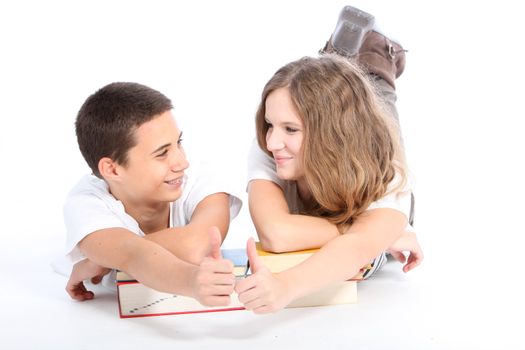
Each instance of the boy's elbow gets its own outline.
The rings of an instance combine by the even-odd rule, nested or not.
[[[196,265],[200,265],[208,253],[208,251],[207,247],[199,247],[191,250],[183,259],[192,264]]]

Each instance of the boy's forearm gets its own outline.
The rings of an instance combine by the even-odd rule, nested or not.
[[[191,264],[198,265],[207,252],[209,241],[206,227],[190,227],[186,226],[184,227],[173,228],[146,235],[145,239],[156,243],[163,247],[179,258]]]
[[[129,258],[126,265],[121,268],[142,283],[152,288],[160,291],[194,297],[194,292],[191,287],[195,280],[195,276],[198,270],[198,266],[189,263],[180,259],[167,250],[155,243],[146,241],[144,247],[135,251],[133,256]]]
[[[99,265],[124,271],[146,285],[155,289],[172,293],[191,296],[192,294],[191,286],[198,267],[179,259],[157,243],[146,240],[124,229],[116,228],[97,231],[90,234],[79,243],[81,250],[90,261]]]

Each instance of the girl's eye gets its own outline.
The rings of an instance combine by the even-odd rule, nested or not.
[[[162,153],[158,154],[157,157],[162,157],[166,155],[167,155],[168,151],[166,148]]]
[[[294,133],[298,131],[299,130],[294,128],[288,127],[286,127],[286,131],[289,133]]]
[[[179,146],[182,144],[183,139],[182,138],[178,140],[177,143]]]

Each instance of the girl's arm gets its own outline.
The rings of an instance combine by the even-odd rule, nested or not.
[[[325,219],[311,216],[290,214],[283,192],[279,186],[268,180],[252,180],[249,185],[249,206],[251,215],[258,234],[259,240],[264,250],[272,252],[283,252],[319,248],[340,235],[336,226]],[[400,236],[388,249],[394,258],[402,263],[406,263],[403,268],[406,273],[418,266],[424,258],[423,253],[416,236],[413,232],[404,231]],[[354,232],[362,223],[371,210],[364,213],[346,232]],[[402,254],[409,251],[408,259]],[[368,260],[363,266],[370,262]]]
[[[404,231],[400,237],[394,244],[389,247],[388,252],[398,261],[404,264],[403,269],[404,272],[408,272],[418,266],[422,261],[424,257],[423,251],[420,246],[415,233],[408,231]],[[409,252],[408,259],[403,252]]]
[[[247,247],[253,274],[244,280],[237,283],[235,289],[239,295],[239,300],[244,304],[246,308],[258,313],[274,312],[283,308],[292,301],[298,298],[312,293],[335,282],[347,280],[356,275],[360,268],[394,243],[401,235],[407,223],[405,215],[393,209],[380,208],[368,211],[358,218],[352,226],[343,234],[329,241],[316,253],[300,264],[294,267],[277,274],[272,274],[259,260],[252,240]]]
[[[282,252],[318,248],[340,235],[337,227],[325,219],[316,217],[294,214],[290,214],[282,189],[272,181],[266,180],[253,180],[248,184],[249,205],[250,213],[263,249],[272,252]]]

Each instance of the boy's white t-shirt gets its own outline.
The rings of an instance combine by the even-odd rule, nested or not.
[[[105,181],[93,175],[86,175],[75,185],[66,198],[64,209],[64,218],[67,234],[65,259],[61,259],[53,263],[55,270],[60,273],[68,276],[74,264],[86,258],[78,247],[78,243],[89,234],[98,230],[117,227],[126,229],[140,236],[144,236],[136,220],[125,212],[123,204],[109,193],[109,187]],[[171,204],[170,217],[170,227],[184,226],[188,224],[197,205],[206,197],[212,194],[224,192],[230,195],[230,220],[236,217],[240,210],[242,205],[238,192],[232,185],[221,179],[209,169],[201,167],[197,170],[189,168],[184,178],[182,196]]]
[[[288,181],[278,178],[276,170],[275,161],[261,149],[255,139],[251,147],[248,158],[248,182],[259,179],[268,180],[274,182],[283,190],[290,212],[296,214],[300,212],[300,203],[295,181]],[[403,213],[408,219],[410,214],[411,198],[408,184],[401,194],[391,193],[380,199],[372,203],[366,210],[381,208],[389,208],[397,210]],[[406,229],[412,231],[411,225],[407,225]]]

